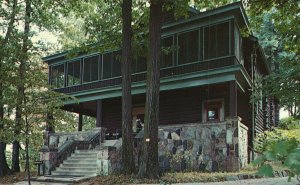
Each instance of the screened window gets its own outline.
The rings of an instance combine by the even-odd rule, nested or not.
[[[117,52],[112,52],[103,54],[103,77],[104,79],[109,78],[120,76],[121,76],[121,52],[119,51],[115,51]]]
[[[110,78],[111,76],[111,69],[112,53],[105,53],[107,54],[103,54],[103,79]]]
[[[178,35],[178,62],[179,64],[183,64],[198,61],[199,59],[199,49],[200,51],[199,44],[199,31],[197,30],[189,32],[185,33],[183,33]]]
[[[117,52],[113,52],[112,68],[112,77],[116,77],[121,76],[121,51],[115,51]]]
[[[68,66],[67,69],[67,80],[68,78],[67,83],[68,81],[67,85],[70,86],[80,84],[80,61],[73,61],[75,62],[70,62],[66,65]]]
[[[147,70],[147,60],[146,56],[140,56],[138,57],[133,60],[132,67],[132,73],[134,73],[143,72]]]
[[[241,40],[242,42],[239,30],[237,26],[235,24],[234,28],[235,48],[234,47],[235,54],[237,58],[240,62],[243,62],[242,57],[242,48],[241,44],[242,46]]]
[[[162,66],[160,67],[169,67],[173,65],[173,55],[174,51],[173,36],[165,38],[162,39]]]
[[[204,55],[205,59],[215,58],[218,57],[225,56],[229,55],[229,23],[224,23],[213,26],[207,27],[204,30]]]
[[[64,87],[64,76],[65,78],[64,71],[64,64],[59,65],[53,66],[51,68],[51,86],[52,84],[54,88],[59,88]]]
[[[84,71],[83,74],[83,82],[89,82],[98,80],[100,75],[101,69],[100,61],[100,57],[99,55],[95,55],[84,59],[83,66]]]

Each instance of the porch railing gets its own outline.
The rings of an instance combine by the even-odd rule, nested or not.
[[[161,78],[169,77],[178,75],[204,71],[234,65],[239,64],[239,62],[236,58],[235,56],[228,56],[224,57],[213,59],[202,61],[179,65],[165,68],[161,69]],[[77,92],[92,89],[94,89],[106,87],[120,85],[122,82],[122,78],[123,77],[119,76],[113,78],[101,80],[84,84],[80,84],[75,86],[66,87],[55,89],[53,90],[55,91],[63,93]],[[146,80],[146,71],[138,73],[132,74],[132,82],[141,82]]]

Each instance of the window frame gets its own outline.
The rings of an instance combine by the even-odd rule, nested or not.
[[[82,63],[82,58],[78,58],[71,60],[67,62],[66,63],[65,73],[66,77],[66,87],[70,87],[75,86],[82,84],[82,66],[83,68]],[[68,78],[69,63],[73,63],[74,62],[79,62],[79,72],[80,70],[79,78],[80,82],[76,84],[69,85],[69,76]]]
[[[85,84],[94,82],[98,81],[102,79],[100,76],[102,75],[102,54],[97,53],[97,54],[90,55],[88,56],[82,57],[82,71],[81,76],[82,74],[81,78],[82,84]],[[88,81],[85,82],[84,80],[85,70],[85,61],[86,63],[85,59],[94,57],[97,56],[98,60],[97,58],[98,68],[97,73],[98,73],[97,75],[97,79],[96,80]]]
[[[205,123],[215,123],[224,121],[224,99],[212,99],[208,100],[204,100],[202,103],[202,122]],[[208,112],[209,108],[217,108],[218,110],[218,119],[210,120],[208,120]]]

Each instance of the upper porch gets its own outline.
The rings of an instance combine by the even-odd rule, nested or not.
[[[161,90],[168,90],[198,86],[236,80],[241,90],[248,89],[251,85],[252,76],[255,65],[262,65],[264,72],[268,67],[264,66],[263,55],[254,55],[258,58],[258,62],[254,64],[252,55],[256,49],[254,49],[255,41],[249,38],[242,38],[241,33],[242,28],[248,28],[248,24],[246,16],[240,3],[235,3],[230,5],[194,15],[187,19],[168,23],[163,26],[162,33],[161,82]],[[83,54],[73,58],[68,58],[66,52],[46,57],[43,60],[49,64],[49,83],[55,91],[69,94],[78,98],[80,102],[116,97],[121,96],[121,51],[117,49],[112,51],[107,51],[99,53]],[[144,53],[134,57],[132,64],[132,94],[140,94],[145,92],[146,68],[146,49]]]

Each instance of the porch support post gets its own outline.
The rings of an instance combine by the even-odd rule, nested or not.
[[[96,127],[101,127],[102,123],[102,100],[97,100],[96,105],[97,103],[97,109],[96,107],[97,112],[96,125]]]
[[[82,126],[83,122],[83,117],[82,113],[79,113],[78,117],[79,115],[78,122],[78,131],[82,131],[82,128],[83,124]]]
[[[230,82],[230,87],[229,104],[229,115],[232,119],[232,117],[236,117],[237,115],[237,85],[235,81],[230,81],[229,84]]]

